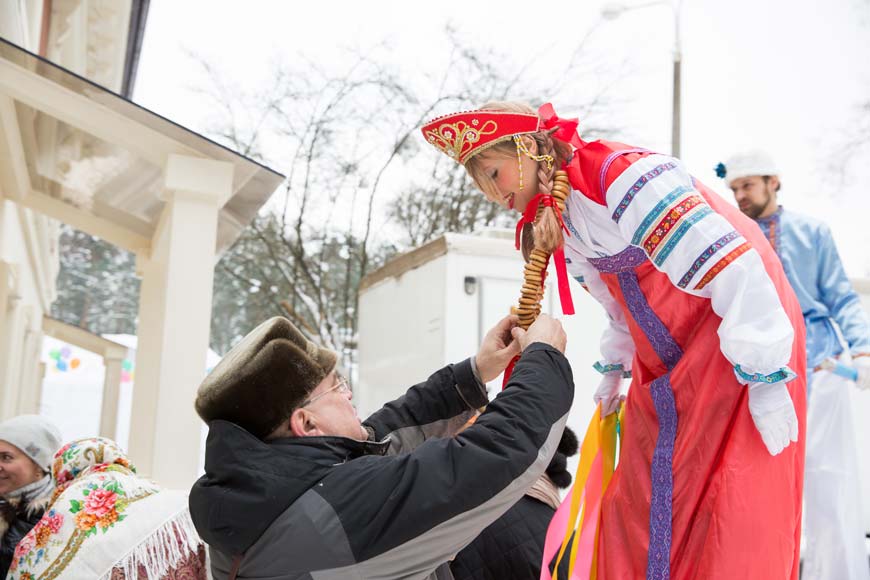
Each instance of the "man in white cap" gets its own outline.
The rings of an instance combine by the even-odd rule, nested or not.
[[[716,166],[717,173],[733,192],[740,210],[758,223],[778,255],[802,308],[806,327],[808,386],[811,396],[808,407],[804,534],[807,544],[804,553],[803,579],[836,578],[846,580],[870,580],[860,508],[857,459],[852,434],[848,385],[852,378],[860,389],[870,389],[870,321],[843,268],[829,227],[817,219],[786,210],[778,203],[778,193],[782,185],[773,159],[763,151],[746,151]]]

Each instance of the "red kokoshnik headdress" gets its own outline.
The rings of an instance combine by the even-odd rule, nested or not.
[[[555,113],[552,104],[546,103],[540,107],[537,115],[533,114],[485,110],[465,111],[442,116],[430,121],[421,128],[424,138],[435,147],[459,163],[463,165],[473,156],[499,143],[520,135],[555,129],[552,136],[580,148],[584,144],[577,135],[578,119],[561,119]]]
[[[425,124],[421,129],[424,137],[428,142],[459,163],[463,165],[473,156],[499,143],[512,139],[516,142],[518,161],[521,152],[535,160],[552,164],[553,158],[548,155],[537,156],[530,153],[522,144],[518,136],[547,130],[554,138],[569,144],[575,149],[581,149],[585,144],[577,133],[578,119],[562,119],[557,116],[551,103],[546,103],[540,107],[537,114],[487,110],[464,111],[439,117]],[[563,313],[567,315],[574,313],[562,247],[557,247],[553,252]],[[539,204],[556,209],[555,197],[550,193],[539,193],[531,199],[517,225],[516,246],[520,249],[520,232],[524,225],[535,221]],[[577,155],[573,155],[571,161],[565,165],[566,175],[573,186],[582,181]],[[566,235],[570,235],[562,220],[561,212],[554,210],[559,223]],[[547,262],[551,258],[548,251]],[[505,378],[510,375],[506,370]]]
[[[462,165],[473,156],[490,147],[518,135],[534,133],[538,131],[540,121],[537,115],[497,111],[477,110],[460,112],[439,117],[424,125],[421,130],[426,140],[447,155]]]

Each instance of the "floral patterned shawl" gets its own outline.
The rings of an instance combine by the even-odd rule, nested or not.
[[[195,531],[187,509],[187,493],[165,491],[156,484],[137,475],[135,469],[115,442],[100,437],[74,441],[64,446],[55,455],[52,472],[56,485],[54,499],[42,518],[17,546],[7,580],[38,580],[109,579],[121,569],[127,579],[145,578],[152,580],[167,577],[174,568],[201,552],[202,543]]]

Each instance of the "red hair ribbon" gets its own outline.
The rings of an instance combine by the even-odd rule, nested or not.
[[[558,207],[555,198],[550,194],[538,193],[530,200],[517,224],[515,234],[515,249],[520,250],[520,239],[523,225],[528,223],[533,225],[539,204],[547,207],[556,208],[554,212],[561,228],[566,235],[571,236],[565,225],[561,214],[558,210]]]
[[[554,208],[560,227],[566,235],[571,236],[558,209],[555,198],[550,194],[539,193],[530,200],[516,226],[515,247],[520,250],[520,238],[523,225],[527,223],[534,223],[538,206],[542,204],[546,207]],[[569,285],[563,246],[559,246],[552,254],[556,270],[559,294],[563,315],[574,315],[574,308]],[[509,364],[504,372],[502,386],[502,390],[506,387],[515,365],[520,358],[518,354]],[[547,267],[542,270],[541,286],[543,286],[547,276]]]
[[[583,147],[587,144],[580,138],[577,130],[579,125],[578,119],[561,119],[555,112],[551,103],[546,103],[539,108],[540,129],[549,130],[556,128],[553,137],[570,144],[577,150]],[[579,155],[576,150],[571,159],[562,167],[566,172],[573,189],[583,192],[588,195],[588,189],[580,165]]]
[[[551,103],[546,103],[538,109],[538,115],[541,121],[541,125],[543,129],[548,130],[556,129],[552,136],[577,148],[581,147],[586,144],[581,140],[577,131],[579,124],[578,118],[567,119],[563,119],[557,116]]]
[[[546,207],[554,208],[557,219],[564,234],[570,237],[570,233],[565,225],[561,214],[558,210],[555,198],[550,194],[539,193],[530,200],[517,224],[515,236],[515,248],[520,249],[520,237],[523,225],[527,223],[534,223],[535,216],[539,205],[542,204]],[[552,254],[556,270],[558,288],[563,315],[571,315],[575,313],[569,285],[563,246],[559,246]]]

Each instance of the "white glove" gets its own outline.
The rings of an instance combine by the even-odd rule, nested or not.
[[[861,356],[853,359],[853,363],[854,367],[857,371],[858,375],[856,382],[857,387],[865,390],[870,389],[870,356]]]
[[[792,400],[784,383],[780,382],[771,384],[767,383],[753,383],[748,386],[748,406],[755,425],[761,436],[764,443],[771,455],[775,456],[785,449],[790,443],[798,441],[798,421]]]
[[[621,393],[622,380],[622,371],[617,372],[610,372],[603,375],[598,387],[593,396],[593,399],[596,404],[601,403],[602,406],[601,415],[603,417],[617,411],[619,407],[619,403],[626,398]]]

